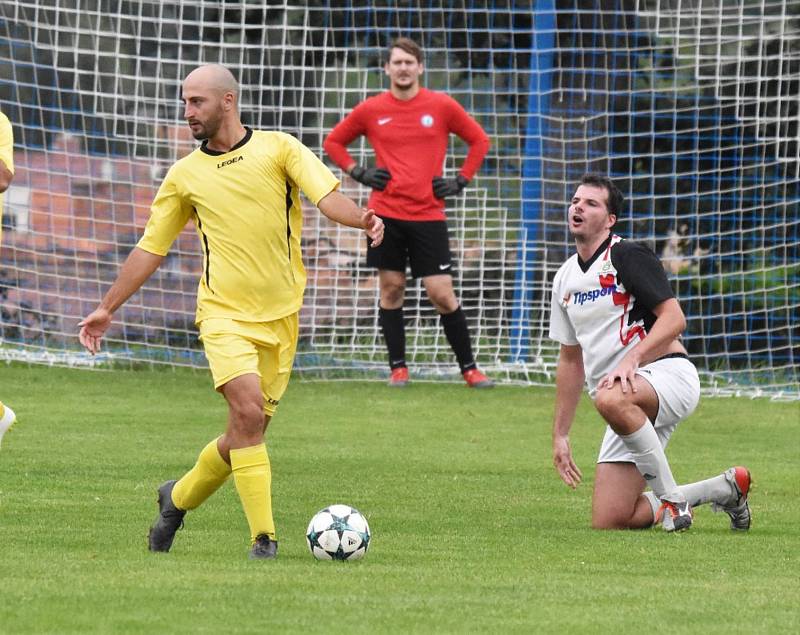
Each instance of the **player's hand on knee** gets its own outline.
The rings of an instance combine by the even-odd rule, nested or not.
[[[390,172],[384,168],[365,168],[361,166],[354,166],[350,172],[350,176],[360,183],[379,191],[383,191],[391,178]]]
[[[435,177],[432,181],[433,192],[435,197],[439,199],[444,199],[448,197],[457,195],[469,184],[469,180],[459,174],[455,179],[447,179],[440,177]]]
[[[598,385],[598,390],[603,388],[612,389],[618,379],[623,393],[627,394],[629,386],[632,392],[637,392],[635,380],[636,375],[639,365],[637,361],[625,357],[615,368],[604,377]]]
[[[561,479],[571,488],[575,489],[582,479],[582,472],[575,463],[572,456],[568,437],[556,437],[553,441],[553,463]]]

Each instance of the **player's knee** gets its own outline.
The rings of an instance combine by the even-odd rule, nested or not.
[[[457,310],[459,305],[457,300],[453,297],[452,298],[444,297],[430,299],[439,314],[450,314]]]
[[[591,524],[592,528],[598,530],[616,530],[632,528],[631,517],[620,513],[607,513],[599,514],[595,513],[592,517]]]
[[[458,309],[459,303],[452,290],[447,290],[431,289],[427,291],[429,299],[437,311],[441,314],[449,314]]]
[[[393,308],[397,306],[402,306],[405,294],[405,287],[394,285],[388,286],[381,289],[381,306],[388,308]]]
[[[616,530],[625,529],[626,527],[612,519],[592,519],[591,527],[595,530]]]
[[[623,405],[622,392],[615,388],[610,390],[604,389],[600,389],[596,394],[594,400],[595,409],[607,420],[615,415]]]
[[[263,433],[265,426],[265,415],[263,409],[263,401],[256,398],[252,398],[230,404],[231,425],[234,430],[241,434]]]

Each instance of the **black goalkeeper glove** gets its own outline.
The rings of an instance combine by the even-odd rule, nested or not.
[[[432,181],[434,196],[439,199],[444,199],[448,197],[457,195],[469,184],[469,180],[460,174],[454,179],[447,179],[440,177],[434,177]]]
[[[369,187],[379,191],[383,191],[391,178],[390,172],[383,168],[366,168],[359,166],[354,166],[350,172],[350,176],[359,182]]]

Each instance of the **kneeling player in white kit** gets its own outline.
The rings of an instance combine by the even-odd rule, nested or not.
[[[598,458],[592,508],[592,527],[603,529],[644,528],[661,522],[666,531],[682,531],[692,526],[692,507],[710,502],[715,509],[727,512],[734,530],[749,530],[751,517],[747,499],[751,477],[746,467],[732,467],[716,477],[682,486],[676,485],[664,449],[678,422],[692,414],[698,403],[700,391],[698,374],[679,338],[687,323],[659,260],[647,246],[622,239],[611,232],[623,203],[623,195],[609,178],[586,174],[574,194],[568,212],[568,224],[578,251],[561,266],[553,281],[550,337],[561,344],[556,380],[557,391],[553,430],[553,462],[563,481],[574,489],[583,477],[572,456],[568,435],[585,382],[597,409],[608,425]]]

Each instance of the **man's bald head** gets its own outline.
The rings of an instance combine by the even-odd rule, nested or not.
[[[182,88],[182,98],[185,104],[184,115],[195,139],[212,139],[222,130],[241,130],[241,125],[238,112],[238,100],[239,88],[238,83],[230,71],[222,65],[210,64],[195,68],[184,80]]]
[[[208,64],[198,67],[189,73],[183,83],[185,89],[189,87],[203,89],[212,89],[220,95],[230,92],[233,93],[238,102],[239,90],[239,85],[236,79],[230,71],[224,66],[217,64]]]

